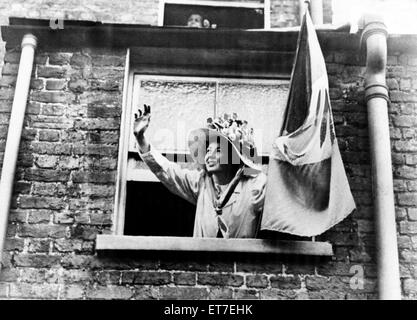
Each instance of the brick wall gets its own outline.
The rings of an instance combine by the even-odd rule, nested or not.
[[[39,19],[58,19],[96,21],[106,23],[118,23],[152,25],[156,26],[158,22],[159,0],[121,0],[117,1],[101,0],[92,0],[88,1],[88,5],[81,5],[81,0],[56,0],[52,1],[38,0],[16,0],[12,1],[4,0],[0,0],[0,25],[8,25],[8,17],[17,17]],[[298,0],[271,0],[271,27],[277,27],[299,25]],[[0,60],[3,61],[4,53],[4,42],[0,41]]]
[[[324,259],[296,256],[198,254],[168,253],[149,254],[142,252],[127,254],[98,254],[94,249],[96,235],[111,232],[121,108],[121,98],[125,50],[110,51],[87,48],[83,51],[37,52],[19,157],[3,262],[4,267],[0,275],[0,298],[103,299],[227,298],[294,299],[372,299],[376,297],[375,241],[371,186],[371,173],[366,110],[363,99],[364,67],[359,64],[357,53],[341,52],[325,52],[336,131],[350,183],[358,208],[353,214],[318,239],[333,243],[335,256]],[[389,108],[391,125],[399,247],[403,297],[417,298],[417,201],[416,150],[417,57],[399,52],[388,56],[387,81],[392,102]],[[0,86],[0,165],[2,161],[20,52],[11,50],[6,55]],[[364,271],[363,288],[355,288],[353,273]]]

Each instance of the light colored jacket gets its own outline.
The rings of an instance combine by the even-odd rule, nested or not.
[[[155,149],[151,146],[150,152],[144,153],[139,153],[140,156],[150,169],[165,186],[172,192],[178,195],[196,206],[196,210],[193,237],[216,237],[219,231],[218,216],[214,209],[209,188],[210,178],[204,170],[195,170],[183,169],[176,163],[170,161],[163,156]],[[223,208],[221,217],[226,225],[228,230],[222,232],[224,238],[255,238],[259,229],[264,202],[266,181],[266,176],[263,172],[255,174],[245,173],[238,183],[228,202]]]

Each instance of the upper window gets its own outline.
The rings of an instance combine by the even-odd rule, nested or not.
[[[162,26],[188,27],[222,29],[226,28],[233,29],[259,29],[269,25],[268,16],[269,18],[269,8],[266,8],[264,0],[243,0],[235,1],[231,0],[227,1],[211,0],[212,1],[202,0],[191,1],[177,0],[161,0],[159,18],[159,25]]]

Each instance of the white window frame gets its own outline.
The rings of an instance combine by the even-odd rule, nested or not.
[[[220,252],[280,254],[289,254],[313,256],[321,256],[328,257],[334,254],[331,243],[323,242],[307,241],[270,240],[268,239],[225,239],[209,238],[175,237],[135,236],[130,236],[124,235],[124,231],[126,200],[126,181],[128,166],[128,153],[130,126],[131,122],[125,118],[132,116],[134,83],[135,71],[130,69],[130,50],[128,49],[126,54],[122,108],[116,187],[113,217],[113,222],[112,234],[97,235],[95,248],[98,252],[109,251],[174,251],[205,252],[209,251]]]
[[[270,4],[270,0],[263,0],[263,3],[259,3],[259,1],[255,0],[252,2],[234,1],[232,0],[226,1],[197,0],[159,0],[158,17],[158,26],[163,26],[164,22],[165,4],[193,5],[220,7],[234,7],[243,8],[264,9],[264,29],[270,29],[270,11],[271,13]]]
[[[140,82],[142,78],[149,80],[182,80],[185,82],[200,82],[216,84],[216,92],[218,83],[235,83],[275,85],[286,85],[290,81],[279,79],[274,80],[270,79],[256,79],[228,78],[206,76],[208,77],[160,75],[148,75],[131,70],[128,76],[126,94],[128,95],[124,100],[122,115],[122,120],[119,145],[118,172],[117,176],[116,197],[115,209],[114,213],[117,218],[117,224],[115,227],[116,234],[123,235],[126,204],[126,181],[156,182],[160,183],[156,176],[150,171],[146,169],[133,169],[134,160],[129,160],[128,152],[134,152],[130,150],[131,133],[131,119],[133,112],[133,108],[139,106],[139,98]],[[168,150],[167,153],[177,153],[177,150]],[[213,112],[215,117],[217,113],[215,103]],[[185,154],[189,154],[187,151]]]

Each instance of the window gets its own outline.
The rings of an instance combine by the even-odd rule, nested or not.
[[[269,1],[259,0],[231,0],[227,1],[211,0],[197,0],[193,1],[175,0],[160,0],[159,26],[169,26],[182,27],[187,26],[188,18],[193,14],[199,14],[205,22],[202,27],[216,29],[216,28],[243,29],[259,29],[269,27]]]
[[[178,67],[177,54],[171,55],[170,62],[156,63],[148,54],[146,59],[140,59],[146,56],[137,51],[134,55],[134,70],[126,68],[123,97],[123,106],[114,215],[114,229],[112,235],[97,235],[96,250],[166,250],[272,253],[328,256],[334,254],[329,243],[305,241],[294,241],[271,239],[236,239],[192,238],[195,213],[195,207],[167,191],[143,162],[138,155],[132,131],[133,115],[137,108],[145,103],[152,106],[152,124],[148,130],[147,135],[155,147],[171,160],[175,161],[183,167],[193,167],[193,163],[189,161],[186,140],[189,129],[204,126],[207,118],[227,112],[237,112],[240,118],[248,120],[254,129],[259,153],[267,159],[270,145],[280,126],[286,102],[289,82],[288,76],[284,79],[275,71],[271,73],[261,73],[257,70],[244,71],[233,65],[231,69],[226,70],[222,63],[230,62],[230,58],[220,58],[224,53],[218,53],[214,60],[225,59],[220,65],[220,69],[208,67],[208,59],[214,58],[211,54],[206,58],[200,59],[198,66],[189,62]],[[128,52],[126,65],[130,65]],[[263,74],[272,79],[262,79]],[[228,77],[216,77],[216,73]]]
[[[193,129],[204,126],[207,118],[228,113],[237,112],[239,117],[248,121],[255,133],[255,139],[259,154],[267,159],[273,139],[276,135],[282,119],[286,100],[288,81],[282,80],[231,79],[207,77],[161,76],[142,75],[136,74],[133,78],[133,96],[130,114],[126,119],[129,132],[128,160],[126,180],[127,185],[124,235],[180,236],[192,236],[195,207],[166,190],[138,156],[136,143],[131,127],[137,107],[147,103],[152,106],[152,122],[147,132],[147,136],[155,148],[173,161],[179,163],[182,167],[195,168],[195,164],[188,158],[189,153],[187,143],[188,132]],[[155,195],[164,201],[155,203]]]

